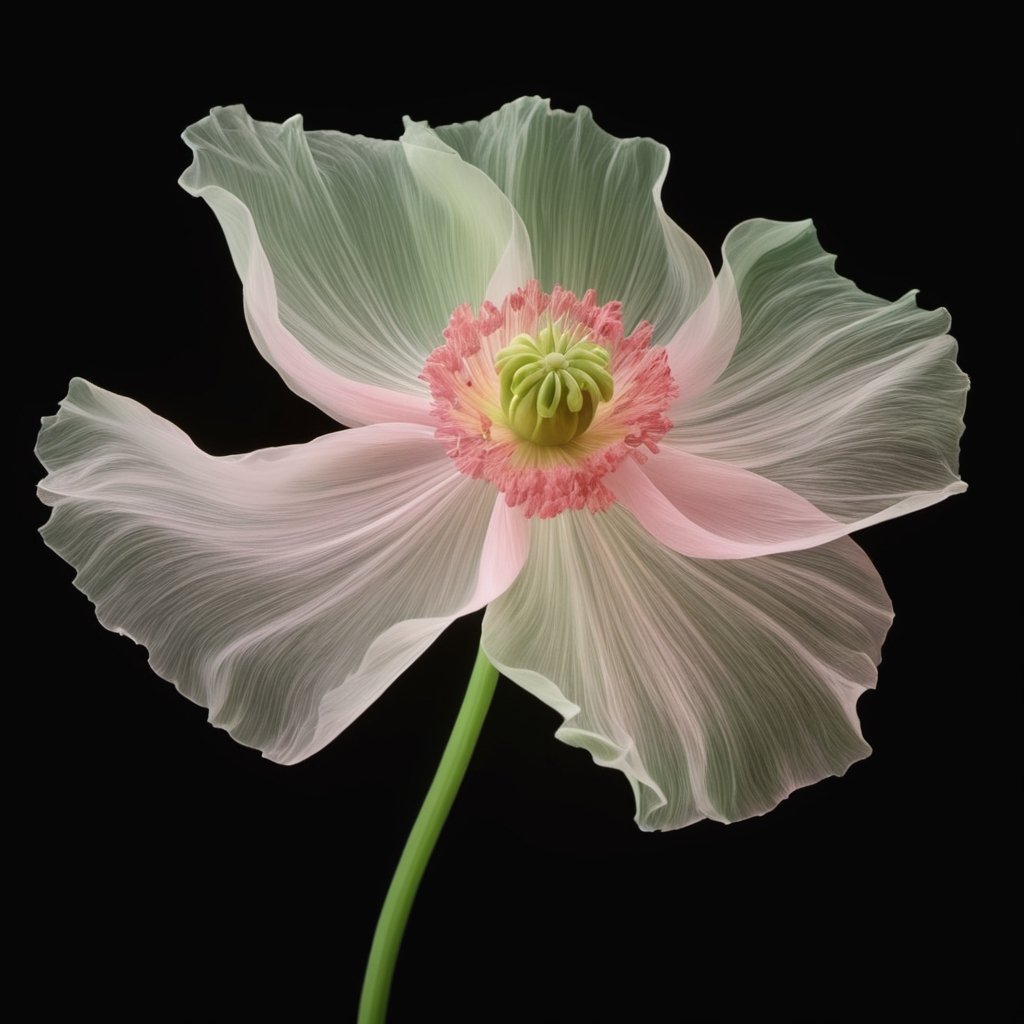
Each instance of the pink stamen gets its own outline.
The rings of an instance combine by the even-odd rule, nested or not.
[[[664,349],[650,347],[653,326],[642,321],[628,337],[622,325],[621,302],[599,305],[592,289],[579,298],[557,284],[550,295],[542,291],[537,281],[533,280],[504,299],[500,308],[485,302],[476,315],[468,304],[456,308],[443,335],[446,341],[429,355],[421,375],[431,389],[438,436],[460,471],[471,477],[491,481],[504,494],[509,506],[520,507],[527,516],[552,517],[567,509],[602,511],[616,500],[601,480],[627,457],[643,463],[647,452],[657,453],[657,443],[671,425],[664,412],[678,393]],[[578,328],[592,342],[606,348],[610,355],[609,370],[614,380],[614,397],[601,403],[588,430],[567,444],[545,448],[519,438],[507,424],[500,403],[499,378],[494,366],[495,355],[521,333],[533,336],[550,320],[559,321],[567,332]]]

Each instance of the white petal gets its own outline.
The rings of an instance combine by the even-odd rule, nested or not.
[[[811,222],[794,224],[750,220],[731,231],[723,250],[735,283],[742,319],[741,337],[726,371],[699,397],[677,403],[671,414],[676,425],[661,443],[753,471],[797,493],[826,514],[854,529],[928,505],[965,489],[956,474],[967,379],[957,368],[947,312],[919,310],[912,294],[892,303],[862,292],[834,272],[834,259],[820,248]]]
[[[149,647],[152,668],[210,711],[210,721],[277,761],[296,762],[315,752],[348,725],[411,663],[454,617],[481,606],[509,586],[525,556],[524,527],[488,485],[459,475],[428,428],[402,424],[379,425],[328,435],[306,445],[264,450],[245,456],[214,458],[198,450],[180,430],[136,403],[76,379],[57,416],[45,419],[37,453],[51,473],[40,485],[41,498],[55,508],[43,532],[46,542],[79,571],[75,583],[93,600],[102,624]]]
[[[704,393],[721,375],[730,361],[740,336],[741,322],[739,302],[731,270],[727,261],[704,300],[697,309],[680,327],[666,345],[670,367],[680,394],[669,411],[670,418],[687,403]]]
[[[864,553],[848,538],[814,549],[736,561],[692,561],[661,546],[619,506],[599,515],[572,512],[534,523],[529,561],[513,586],[489,606],[484,622],[483,647],[498,669],[560,712],[566,721],[555,735],[590,752],[597,763],[622,769],[635,792],[638,823],[645,829],[677,828],[703,817],[732,821],[767,812],[796,788],[839,773],[869,753],[858,728],[855,703],[863,689],[874,684],[881,645],[892,616],[882,583]]]
[[[195,157],[180,181],[189,192],[203,196],[218,215],[243,285],[247,316],[257,345],[293,389],[341,421],[351,424],[397,420],[429,423],[429,395],[419,376],[427,355],[443,341],[441,334],[453,310],[462,303],[480,304],[495,274],[530,273],[528,249],[522,253],[523,233],[507,198],[481,173],[441,145],[423,144],[415,125],[405,141],[379,141],[332,132],[304,132],[298,115],[281,125],[253,121],[241,107],[217,108],[184,135]]]
[[[525,226],[509,200],[502,194],[503,203],[497,199],[495,183],[471,164],[463,164],[455,150],[440,139],[425,122],[415,122],[404,118],[405,131],[402,138],[409,163],[421,185],[431,190],[442,203],[459,210],[484,211],[498,221],[487,228],[499,237],[507,237],[507,242],[488,280],[484,298],[497,306],[510,294],[534,276],[530,242]],[[474,230],[475,222],[470,220],[465,229]]]
[[[664,214],[659,193],[668,167],[668,150],[649,139],[616,139],[595,125],[590,111],[583,106],[574,114],[551,110],[548,102],[535,97],[519,99],[479,122],[439,127],[435,133],[468,161],[481,168],[510,198],[529,232],[536,275],[547,290],[557,283],[580,294],[590,287],[596,289],[600,301],[622,300],[627,328],[644,318],[655,325],[655,341],[666,342],[706,297],[714,280],[708,261],[698,246]]]

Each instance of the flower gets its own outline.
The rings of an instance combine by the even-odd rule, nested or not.
[[[617,140],[600,131],[584,108],[572,115],[525,98],[478,122],[435,129],[409,122],[399,143],[255,122],[240,108],[216,109],[184,135],[195,156],[181,183],[212,206],[228,238],[255,344],[292,389],[350,428],[301,445],[218,459],[200,452],[179,429],[132,401],[79,380],[40,434],[41,497],[54,508],[43,537],[79,571],[75,582],[95,603],[101,623],[148,646],[152,665],[238,740],[288,764],[314,754],[364,711],[455,617],[486,605],[482,645],[500,671],[563,714],[558,737],[627,775],[643,829],[676,828],[704,817],[730,821],[766,812],[791,792],[867,756],[854,705],[871,684],[892,611],[878,575],[847,533],[963,491],[955,471],[966,380],[957,367],[946,313],[871,297],[837,275],[809,223],[745,222],[728,234],[717,278],[701,250],[662,211],[659,195],[668,153],[650,139]]]

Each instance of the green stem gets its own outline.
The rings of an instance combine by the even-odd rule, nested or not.
[[[370,952],[359,1007],[358,1024],[384,1024],[391,982],[399,949],[407,921],[420,881],[463,778],[492,699],[499,673],[489,662],[481,647],[478,653],[463,702],[435,776],[404,848],[382,908]]]

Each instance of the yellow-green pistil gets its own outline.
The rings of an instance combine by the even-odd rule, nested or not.
[[[525,334],[518,335],[496,355],[495,365],[499,374],[502,406],[511,427],[520,438],[544,446],[567,444],[588,429],[600,400],[608,401],[613,395],[613,380],[607,369],[609,354],[606,349],[587,340],[578,332],[564,332],[556,322],[545,327],[535,337]]]

